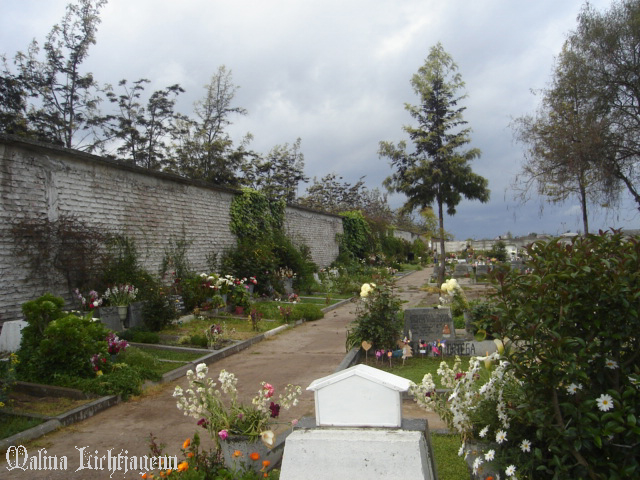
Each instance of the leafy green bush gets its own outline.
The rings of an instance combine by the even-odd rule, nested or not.
[[[350,258],[364,259],[368,255],[374,253],[376,249],[376,244],[374,236],[368,223],[360,211],[351,211],[342,213],[343,221],[343,233],[340,238],[340,244],[339,248],[341,257],[344,261]]]
[[[150,331],[159,331],[171,323],[174,319],[178,318],[178,313],[176,309],[169,299],[167,290],[156,283],[153,287],[148,290],[145,296],[145,302],[142,308],[142,316],[144,324]]]
[[[90,315],[86,317],[78,317],[74,315],[68,315],[49,323],[43,334],[43,338],[31,357],[25,359],[29,377],[46,382],[54,379],[56,375],[63,374],[76,375],[82,377],[89,377],[95,374],[89,361],[94,354],[107,354],[107,345],[105,339],[108,332],[102,323],[93,321]]]
[[[496,296],[498,317],[494,324],[496,333],[510,338],[515,346],[508,365],[522,385],[524,401],[509,412],[517,422],[528,425],[532,433],[531,452],[524,463],[517,464],[519,473],[536,472],[536,476],[555,478],[597,478],[616,479],[640,477],[640,465],[636,447],[640,444],[640,426],[638,422],[640,399],[640,347],[640,243],[638,238],[623,238],[619,232],[601,234],[575,238],[570,245],[557,239],[546,243],[538,242],[527,248],[533,273],[528,275],[501,271],[496,274],[499,290]],[[517,445],[522,439],[518,432],[509,430],[509,444]]]
[[[123,331],[118,333],[118,335],[121,339],[126,340],[130,342],[152,344],[158,344],[160,341],[160,337],[156,332],[152,332],[140,327],[135,327]]]
[[[188,344],[203,348],[207,348],[209,344],[207,337],[205,335],[195,334],[190,336],[188,340]]]
[[[62,309],[64,305],[64,300],[48,293],[35,300],[27,302],[22,305],[22,309],[25,319],[28,324],[22,331],[21,350],[23,350],[23,354],[37,347],[42,339],[45,330],[50,322],[62,317],[66,314]]]
[[[129,347],[118,355],[122,362],[134,368],[146,379],[157,380],[162,377],[154,371],[159,362],[158,359],[149,353],[134,347]]]
[[[471,328],[473,330],[470,333],[475,336],[477,334],[483,338],[491,339],[494,338],[494,324],[498,317],[494,302],[490,301],[476,300],[471,302],[469,311]]]
[[[308,304],[303,303],[299,304],[295,304],[291,315],[291,319],[295,321],[298,320],[303,319],[306,321],[312,321],[320,319],[324,317],[324,313],[322,311],[321,306],[314,304]]]
[[[38,299],[25,303],[22,309],[28,324],[23,330],[23,335],[18,355],[20,359],[16,369],[20,378],[41,381],[50,381],[57,375],[66,374],[90,377],[93,373],[89,360],[96,353],[107,354],[107,346],[105,340],[108,331],[101,323],[92,321],[90,312],[85,318],[62,312],[64,300],[47,293]]]

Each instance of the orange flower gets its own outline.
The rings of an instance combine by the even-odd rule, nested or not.
[[[268,460],[264,460],[262,463],[263,467],[267,468],[268,467],[270,466],[270,461]]]
[[[147,479],[148,477],[147,473],[145,473],[141,475],[142,480],[143,479]]]
[[[170,475],[172,471],[172,469],[168,469],[166,472],[167,475]]]
[[[254,452],[250,454],[251,461],[252,460],[256,461],[260,459],[260,454],[256,452]]]
[[[188,470],[189,466],[188,462],[184,461],[178,465],[178,471],[181,472]]]
[[[189,447],[190,445],[190,438],[188,438],[184,441],[182,449],[183,448],[184,449],[185,449]]]
[[[189,458],[191,458],[195,455],[194,454],[193,452],[189,452],[186,456]]]
[[[263,478],[268,478],[268,474],[266,473],[264,473],[263,476]]]
[[[235,458],[240,457],[244,454],[239,450],[235,450],[232,456]]]

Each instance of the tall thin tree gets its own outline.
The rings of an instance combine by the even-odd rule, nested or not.
[[[425,63],[411,79],[411,85],[421,101],[417,106],[406,104],[405,108],[417,122],[417,126],[407,126],[403,128],[413,143],[413,151],[408,152],[406,142],[402,141],[395,145],[391,142],[380,142],[379,156],[389,158],[395,172],[385,180],[384,184],[390,191],[404,194],[407,198],[402,208],[409,212],[422,209],[435,203],[439,221],[440,251],[439,283],[443,283],[445,254],[444,241],[444,205],[448,215],[454,215],[462,197],[486,202],[489,198],[488,181],[473,172],[469,163],[481,154],[477,148],[463,149],[470,141],[470,131],[462,114],[465,108],[457,105],[466,96],[458,94],[464,83],[451,56],[438,44],[431,48]]]

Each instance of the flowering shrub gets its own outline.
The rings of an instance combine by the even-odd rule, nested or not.
[[[445,281],[441,286],[440,290],[448,296],[439,298],[441,305],[451,304],[451,312],[454,317],[460,315],[469,308],[469,304],[463,290],[458,283],[457,280],[452,278]]]
[[[198,425],[207,429],[216,443],[223,441],[230,435],[245,435],[255,440],[259,438],[269,447],[273,446],[276,436],[270,428],[271,420],[278,417],[281,408],[288,409],[298,404],[298,397],[302,392],[300,386],[288,385],[275,402],[275,387],[263,381],[260,389],[249,406],[238,401],[237,378],[232,374],[222,369],[218,378],[219,386],[211,378],[207,378],[209,368],[202,362],[196,367],[196,371],[188,370],[187,375],[189,386],[185,391],[177,385],[173,395],[177,400],[177,408],[187,415],[198,419]]]
[[[106,301],[113,306],[126,306],[134,301],[139,290],[130,284],[121,284],[109,288],[108,287],[103,296],[105,301]]]
[[[459,454],[466,456],[472,452],[476,455],[472,468],[473,473],[481,478],[497,469],[506,469],[515,462],[518,466],[520,473],[531,470],[533,458],[522,456],[523,452],[513,451],[514,445],[526,444],[530,446],[531,430],[516,417],[514,407],[523,401],[521,385],[508,368],[509,363],[497,352],[485,357],[473,357],[466,372],[460,371],[460,358],[456,356],[453,368],[449,367],[446,362],[442,362],[437,372],[442,385],[449,390],[437,392],[431,374],[426,374],[420,384],[411,386],[410,391],[417,403],[427,410],[437,412],[451,430],[458,432],[461,436],[462,444]],[[485,442],[487,446],[483,451],[473,446],[473,440]]]
[[[361,286],[361,303],[358,308],[356,319],[352,324],[353,328],[348,335],[348,344],[350,349],[364,341],[368,341],[378,349],[391,349],[395,347],[402,330],[402,321],[399,316],[401,303],[387,284],[383,283],[376,284],[366,283]]]
[[[248,317],[248,319],[252,327],[253,332],[254,331],[260,331],[260,323],[262,319],[263,315],[262,313],[258,311],[254,308],[255,309],[252,309]]]
[[[571,244],[538,242],[527,248],[533,273],[528,275],[499,270],[495,276],[499,286],[495,304],[494,330],[512,350],[474,361],[464,376],[460,377],[445,405],[437,398],[432,403],[433,391],[427,377],[414,391],[417,400],[435,408],[447,408],[452,426],[466,438],[494,438],[497,445],[476,458],[474,468],[479,472],[488,458],[496,462],[507,477],[531,478],[535,477],[609,479],[636,478],[640,475],[640,465],[636,451],[640,440],[640,427],[637,420],[640,397],[639,337],[640,325],[640,244],[636,238],[623,239],[618,232],[575,238]],[[483,359],[499,363],[487,383],[475,382]],[[474,418],[484,418],[486,425],[474,423]]]
[[[498,272],[497,317],[496,326],[499,334],[509,336],[517,347],[517,355],[509,356],[509,369],[522,384],[524,401],[517,408],[518,417],[532,429],[531,446],[536,471],[562,478],[636,478],[640,476],[640,465],[636,451],[640,440],[640,427],[637,422],[640,393],[639,377],[640,287],[640,244],[637,238],[623,238],[619,232],[601,233],[577,238],[569,245],[554,240],[548,243],[538,242],[527,248],[533,273],[529,275],[520,275],[514,272]]]

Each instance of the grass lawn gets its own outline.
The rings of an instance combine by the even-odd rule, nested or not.
[[[196,353],[179,351],[159,349],[153,348],[147,348],[138,346],[136,347],[130,347],[140,349],[158,359],[165,360],[169,360],[186,363],[193,361],[203,356],[203,353]]]
[[[4,439],[40,424],[44,421],[39,419],[34,419],[18,416],[4,414],[0,413],[0,438]]]
[[[221,316],[201,319],[196,319],[180,324],[174,324],[158,332],[159,335],[187,336],[198,335],[204,335],[204,332],[211,327],[211,325],[218,324],[222,326],[224,337],[235,340],[244,340],[250,338],[257,333],[252,330],[252,326],[246,317]],[[276,327],[280,323],[264,321],[259,322],[259,329],[258,333],[264,332]]]
[[[402,359],[393,358],[390,368],[388,360],[383,360],[377,361],[374,355],[369,355],[367,365],[386,371],[410,380],[417,384],[420,384],[425,374],[431,373],[437,388],[444,388],[440,383],[440,378],[437,371],[442,361],[445,361],[452,368],[456,357],[448,356],[442,358],[425,356],[424,358],[417,356],[406,359],[405,364],[402,363]],[[460,370],[467,371],[469,364],[469,357],[461,357],[461,363]]]
[[[458,453],[461,443],[459,435],[449,435],[431,434],[432,446],[439,480],[461,480],[470,479],[470,474],[464,459],[458,456]]]

